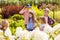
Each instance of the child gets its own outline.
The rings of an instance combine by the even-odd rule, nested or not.
[[[2,20],[1,24],[3,32],[4,30],[4,35],[7,36],[11,36],[12,35],[10,29],[9,30],[9,25],[8,21],[4,20]]]
[[[31,8],[30,4],[27,4],[19,13],[19,14],[23,14],[24,16],[25,24],[25,28],[27,26],[28,22],[28,21],[29,9]]]
[[[40,30],[43,31],[44,31],[45,25],[46,24],[45,17],[41,17],[39,18],[41,22],[40,26]]]
[[[29,23],[27,25],[27,27],[26,27],[28,31],[33,31],[35,28],[37,21],[35,19],[34,13],[33,12],[29,12],[29,21],[28,19]]]

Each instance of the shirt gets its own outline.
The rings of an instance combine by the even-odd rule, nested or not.
[[[34,24],[32,20],[32,19],[31,17],[28,25],[27,24],[27,29],[34,29]]]
[[[46,23],[48,23],[48,17],[45,17]]]
[[[25,24],[28,24],[29,12],[29,10],[21,10],[19,13],[24,15]]]

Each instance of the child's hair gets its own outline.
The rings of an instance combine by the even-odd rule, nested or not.
[[[1,24],[2,26],[2,30],[5,26],[6,28],[9,27],[9,24],[7,20],[2,20]]]
[[[34,13],[30,12],[28,13],[32,15],[32,19],[34,23],[37,22],[35,19]],[[29,19],[30,19],[30,18],[29,17]]]
[[[46,23],[45,17],[39,17],[39,19],[43,21],[43,23]]]

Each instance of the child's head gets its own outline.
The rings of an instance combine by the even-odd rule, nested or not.
[[[48,16],[49,14],[49,10],[50,9],[46,8],[44,10],[44,16]]]
[[[35,11],[33,10],[29,10],[29,17],[34,17],[34,15]]]
[[[45,18],[46,17],[40,17],[40,22],[42,23],[46,23]]]
[[[31,19],[34,15],[32,12],[29,12],[29,16]]]
[[[33,22],[36,22],[35,17],[33,12],[29,12],[29,19],[32,18]]]
[[[2,20],[1,24],[3,29],[7,29],[7,28],[9,25],[8,21],[4,20]]]

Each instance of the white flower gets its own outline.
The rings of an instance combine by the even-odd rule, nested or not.
[[[21,29],[23,28],[18,27],[16,30],[16,37],[18,37],[18,39],[16,40],[22,40],[23,39],[30,40],[31,38],[32,31],[31,33],[31,31],[23,30]]]
[[[50,25],[46,24],[44,30],[44,32],[47,32],[52,33],[52,29],[53,29]]]
[[[25,38],[26,40],[30,40],[32,36],[32,31],[23,30],[23,34],[22,38]]]
[[[55,40],[60,40],[60,34],[53,39]]]
[[[4,35],[7,36],[12,36],[12,34],[9,28],[9,26],[5,31]]]
[[[11,32],[9,28],[10,27],[8,27],[5,32],[4,35],[8,37],[9,37],[10,40],[15,40],[15,39],[14,35],[13,37]]]
[[[16,31],[15,35],[16,33],[16,37],[18,37],[18,40],[21,40],[23,35],[23,32],[21,27],[17,27]]]
[[[11,40],[15,40],[15,36],[10,36],[9,39]]]
[[[35,29],[33,32],[33,39],[36,40],[48,40],[49,36],[45,33],[41,31],[38,29],[39,30]]]
[[[0,40],[4,40],[4,36],[0,36]]]
[[[21,27],[17,27],[16,29],[16,33],[15,33],[17,37],[21,35],[19,34],[22,34],[22,28]]]
[[[60,24],[56,25],[53,27],[53,32],[54,32],[59,29],[60,29]]]
[[[0,40],[4,40],[3,32],[4,31],[0,30]]]
[[[0,30],[0,34],[2,32],[3,34],[3,30]]]

